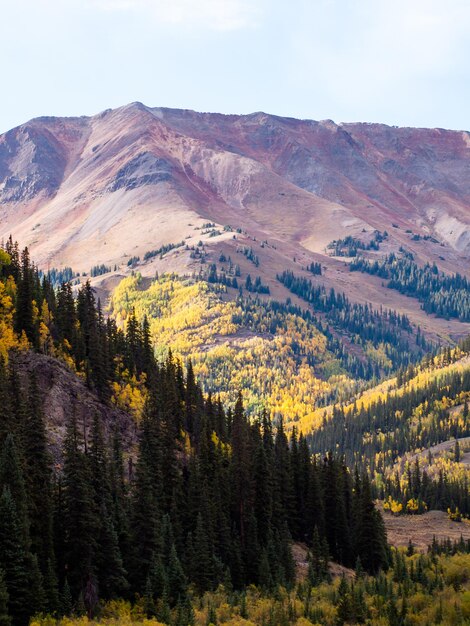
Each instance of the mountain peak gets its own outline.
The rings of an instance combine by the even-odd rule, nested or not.
[[[337,124],[331,120],[315,122],[257,112],[247,115],[227,115],[148,106],[139,101],[86,118],[40,118],[0,136],[0,238],[12,235],[30,248],[42,267],[70,266],[77,271],[87,271],[96,263],[128,270],[127,260],[184,240],[189,248],[202,239],[216,260],[220,255],[237,259],[239,250],[261,241],[276,241],[276,249],[264,247],[257,254],[267,265],[256,270],[267,279],[296,259],[315,260],[330,268],[331,284],[339,282],[360,299],[364,296],[339,261],[331,259],[328,246],[332,241],[349,237],[362,239],[375,231],[389,233],[384,252],[407,250],[421,262],[435,263],[444,270],[469,274],[470,236],[470,158],[468,134],[461,132],[395,128],[378,124]],[[191,254],[180,249],[168,269],[190,274],[197,270]],[[212,238],[197,231],[205,223],[216,224]],[[141,270],[150,273],[158,270],[155,256],[152,262]],[[369,300],[381,299],[378,289],[367,294]]]

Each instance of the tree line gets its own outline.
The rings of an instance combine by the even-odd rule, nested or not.
[[[418,328],[415,335],[412,326],[407,316],[392,310],[376,310],[369,304],[364,305],[350,302],[344,293],[337,293],[332,287],[328,292],[323,285],[316,285],[309,278],[295,276],[292,272],[287,270],[276,276],[278,280],[290,291],[310,304],[315,311],[324,315],[334,334],[339,335],[341,339],[348,337],[354,344],[358,344],[364,348],[371,344],[377,349],[382,349],[387,357],[381,364],[376,363],[374,374],[378,377],[399,367],[417,361],[423,356],[425,351],[432,347],[428,344]]]
[[[456,318],[463,322],[470,322],[470,285],[468,279],[460,274],[448,275],[440,272],[436,264],[431,265],[427,262],[422,268],[417,265],[412,254],[404,252],[402,257],[398,257],[393,253],[381,260],[370,261],[360,256],[350,264],[350,271],[358,271],[375,275],[387,280],[387,287],[411,297],[416,298],[422,303],[423,310],[430,314],[434,314],[445,319]]]

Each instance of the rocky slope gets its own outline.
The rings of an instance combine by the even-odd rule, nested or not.
[[[420,262],[437,262],[443,271],[469,273],[470,239],[470,133],[435,129],[397,128],[374,124],[338,124],[276,117],[261,113],[243,116],[213,114],[149,107],[136,103],[91,117],[35,119],[0,136],[0,237],[12,236],[31,247],[33,255],[44,268],[70,266],[75,270],[88,273],[92,265],[104,263],[117,270],[99,281],[106,292],[119,276],[129,272],[128,259],[184,239],[190,249],[201,240],[207,244],[207,260],[216,262],[222,253],[238,261],[243,273],[259,274],[277,298],[287,296],[275,280],[275,273],[290,267],[298,272],[310,261],[320,261],[324,267],[324,282],[347,292],[353,299],[392,306],[407,313],[431,334],[443,336],[465,334],[465,325],[424,317],[415,301],[385,289],[377,278],[349,273],[343,259],[332,258],[325,250],[330,241],[350,235],[368,240],[376,229],[390,234],[379,250],[381,254],[405,247]],[[183,273],[198,270],[201,264],[183,247],[138,266],[144,274],[171,270]],[[260,262],[256,268],[239,252],[241,246],[252,246]],[[230,224],[234,232],[223,231]],[[210,221],[214,228],[203,228]]]
[[[135,420],[128,414],[116,407],[102,403],[97,397],[76,374],[69,370],[67,366],[59,360],[28,351],[12,353],[12,362],[21,379],[27,381],[32,373],[36,376],[52,455],[56,463],[61,463],[62,451],[62,445],[67,425],[71,416],[75,415],[78,424],[82,431],[83,435],[90,436],[94,415],[98,416],[103,427],[106,437],[110,438],[115,430],[120,431],[125,451],[133,451],[137,441],[137,426]]]

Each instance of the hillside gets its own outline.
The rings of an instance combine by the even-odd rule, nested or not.
[[[398,376],[356,396],[353,401],[317,410],[300,422],[300,427],[307,435],[312,451],[321,453],[332,448],[344,457],[349,466],[367,470],[373,478],[376,495],[385,501],[384,508],[396,514],[419,514],[432,509],[449,510],[454,513],[470,514],[470,468],[467,462],[468,440],[470,433],[469,409],[470,391],[470,369],[469,340],[453,351],[448,350],[434,358],[428,357],[418,366],[399,371]]]
[[[360,557],[365,571],[373,575],[392,562],[382,521],[375,508],[367,475],[353,480],[342,460],[329,455],[320,464],[310,456],[304,437],[289,441],[282,425],[274,429],[268,415],[249,419],[240,394],[231,408],[203,393],[192,372],[168,354],[164,361],[157,361],[151,345],[148,319],[138,322],[133,314],[122,331],[111,318],[105,320],[88,283],[79,288],[76,299],[68,282],[55,291],[46,277],[41,282],[25,248],[19,256],[16,245],[9,246],[10,252],[0,251],[0,371],[0,620],[6,625],[27,626],[33,616],[99,615],[105,603],[131,597],[145,616],[188,625],[193,622],[193,602],[223,585],[239,594],[255,584],[265,593],[295,585],[295,565],[292,553],[292,540],[311,543],[322,550],[315,581],[328,581],[328,558],[350,569]],[[128,410],[127,414],[114,408],[122,403]],[[125,453],[133,447],[126,467]]]
[[[138,102],[88,118],[38,118],[0,136],[0,236],[5,239],[11,234],[30,248],[42,269],[71,267],[75,272],[90,274],[91,267],[105,265],[106,274],[93,280],[105,296],[116,282],[136,265],[144,276],[154,276],[156,271],[191,274],[207,263],[217,263],[222,254],[239,265],[242,278],[255,273],[252,261],[239,251],[251,248],[257,260],[256,272],[275,298],[283,301],[289,293],[274,277],[286,269],[300,274],[311,262],[322,264],[324,285],[346,293],[355,302],[371,302],[377,309],[381,304],[404,313],[432,339],[459,338],[468,332],[468,324],[424,314],[418,302],[383,285],[376,277],[349,273],[346,257],[334,255],[329,243],[351,237],[368,246],[377,231],[387,234],[378,248],[367,251],[369,258],[406,249],[420,266],[436,263],[441,270],[450,274],[458,271],[468,277],[470,134],[436,129],[395,128],[376,124],[340,124],[283,118],[261,113],[243,116],[232,116],[148,107]],[[190,253],[203,241],[206,249],[203,260]],[[145,254],[173,245],[171,251],[145,259]],[[182,241],[187,245],[173,248]]]
[[[11,365],[18,376],[21,384],[26,387],[30,379],[34,378],[39,390],[38,394],[47,432],[49,448],[55,462],[61,463],[62,457],[62,446],[70,416],[74,415],[83,428],[86,437],[90,435],[94,418],[98,417],[102,425],[106,437],[110,438],[115,431],[119,431],[125,451],[134,453],[137,440],[137,431],[136,424],[131,415],[115,406],[111,406],[101,401],[86,384],[85,379],[78,377],[63,361],[41,354],[36,354],[30,351],[20,351],[11,355]]]
[[[137,273],[122,280],[113,291],[108,313],[124,329],[134,314],[140,323],[146,318],[157,355],[165,357],[170,349],[184,364],[191,360],[195,375],[206,390],[218,396],[225,403],[234,401],[241,390],[248,410],[253,415],[265,409],[273,419],[282,418],[292,424],[312,413],[312,407],[351,397],[366,381],[386,375],[421,359],[427,348],[405,320],[388,318],[386,311],[372,313],[368,310],[354,308],[340,297],[322,309],[283,303],[264,297],[253,289],[226,287],[233,280],[228,275],[183,278],[166,274],[153,281]]]

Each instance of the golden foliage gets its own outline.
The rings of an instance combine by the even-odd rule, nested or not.
[[[6,284],[0,281],[0,356],[6,362],[8,359],[8,354],[11,349],[24,349],[30,346],[25,336],[18,337],[13,328],[13,317],[14,311],[13,300],[13,296],[16,286],[12,280],[8,280]]]
[[[331,392],[333,382],[336,387],[348,387],[352,382],[344,376],[336,375],[332,381],[322,379],[303,355],[308,355],[321,367],[334,360],[326,349],[326,338],[300,316],[286,312],[275,333],[271,334],[271,319],[262,307],[253,305],[248,323],[243,321],[244,311],[240,302],[226,300],[225,286],[166,275],[150,283],[137,274],[122,280],[111,295],[110,312],[121,326],[133,309],[139,321],[147,314],[157,355],[165,357],[170,347],[175,356],[185,362],[190,356],[196,375],[207,390],[216,391],[223,402],[234,401],[238,390],[242,390],[246,407],[250,413],[266,409],[272,417],[282,415],[288,424],[308,415],[320,397]]]
[[[403,509],[403,505],[399,502],[395,500],[394,500],[390,495],[386,501],[385,501],[383,505],[383,509],[386,510],[390,511],[394,516],[400,515]]]
[[[122,361],[117,362],[118,382],[112,382],[112,402],[121,409],[133,415],[138,423],[142,416],[147,395],[146,386],[145,388],[146,377],[143,372],[137,379],[135,374],[131,375],[127,369],[123,368]]]

